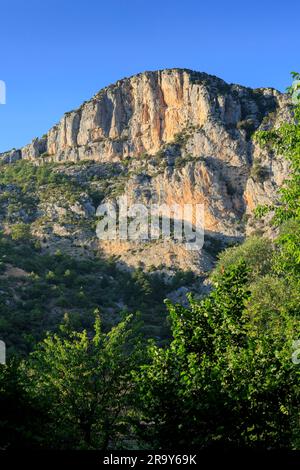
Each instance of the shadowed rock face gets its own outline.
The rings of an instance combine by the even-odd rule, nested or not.
[[[40,164],[44,162],[64,162],[95,161],[95,165],[111,163],[122,165],[127,178],[123,189],[132,203],[141,202],[150,204],[153,200],[168,204],[203,203],[205,207],[205,228],[208,233],[224,239],[239,239],[254,229],[251,215],[256,205],[273,201],[276,197],[278,187],[289,172],[285,162],[262,149],[253,141],[252,136],[255,130],[276,126],[291,113],[288,96],[270,88],[254,90],[237,85],[229,85],[219,78],[188,70],[173,69],[153,72],[147,72],[122,80],[102,90],[78,109],[65,114],[59,123],[52,128],[42,139],[37,139],[23,148],[0,155],[5,162],[13,162],[19,159],[27,159]],[[117,243],[107,243],[105,249],[111,254],[118,254],[128,263],[130,249],[122,247]],[[194,253],[189,255],[198,259],[194,262],[186,262],[186,256],[177,250],[179,258],[188,266],[200,264],[199,257]],[[149,257],[149,265],[154,252],[148,246],[149,256],[141,250],[143,261]],[[161,250],[161,258],[166,259],[165,244]],[[105,199],[113,199],[114,195],[108,195]],[[157,244],[155,248],[157,256],[159,251]],[[135,251],[132,261],[138,257]]]

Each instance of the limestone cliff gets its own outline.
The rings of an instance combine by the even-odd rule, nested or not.
[[[278,187],[286,176],[288,170],[283,160],[259,148],[252,138],[254,130],[276,126],[291,113],[288,96],[270,88],[253,90],[239,85],[230,85],[218,78],[206,74],[180,69],[171,69],[153,72],[146,72],[120,81],[103,89],[78,109],[67,113],[43,138],[37,139],[23,148],[0,155],[2,161],[9,162],[24,159],[40,164],[47,162],[62,163],[60,170],[70,174],[71,170],[64,170],[64,163],[73,162],[73,172],[81,180],[87,167],[99,176],[105,165],[115,165],[117,169],[112,180],[122,182],[117,193],[126,193],[132,202],[144,202],[148,204],[156,198],[161,202],[181,204],[195,202],[205,203],[205,227],[207,235],[214,241],[238,240],[257,228],[252,217],[253,210],[257,204],[269,202],[276,198]],[[103,243],[101,249],[118,256],[129,266],[142,260],[147,265],[164,263],[171,267],[176,265],[203,270],[210,267],[209,252],[184,254],[178,246],[157,243],[153,246],[135,247],[117,243]],[[115,198],[115,192],[106,191],[104,196],[106,200]],[[65,229],[61,229],[56,225],[56,231],[62,238]],[[87,162],[79,170],[76,165],[79,161]]]
[[[237,85],[229,85],[222,80],[207,74],[178,69],[147,72],[122,80],[102,90],[77,110],[66,113],[58,124],[51,128],[44,138],[35,140],[17,152],[20,157],[30,159],[43,158],[52,159],[56,161],[90,159],[109,161],[129,156],[136,157],[145,152],[152,154],[158,151],[163,144],[172,142],[177,135],[189,129],[194,128],[193,138],[190,143],[190,152],[196,156],[210,152],[209,144],[212,139],[218,145],[217,152],[222,146],[222,155],[232,158],[232,154],[238,152],[237,144],[229,149],[226,140],[228,132],[239,128],[241,136],[258,127],[264,117],[277,108],[282,108],[287,102],[287,97],[272,89],[260,89],[254,90]],[[202,127],[208,139],[204,140],[200,131]],[[238,149],[246,159],[245,149]],[[224,126],[227,132],[218,135]]]

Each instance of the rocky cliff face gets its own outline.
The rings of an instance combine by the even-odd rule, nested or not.
[[[87,168],[93,168],[99,181],[90,180],[90,185],[101,186],[101,171],[106,167],[114,165],[116,170],[108,179],[115,190],[105,192],[104,198],[111,201],[116,197],[115,184],[119,181],[118,194],[126,193],[130,202],[142,202],[149,204],[155,200],[166,204],[203,203],[205,207],[206,250],[201,253],[183,253],[177,244],[158,242],[137,247],[129,243],[110,242],[102,243],[101,249],[110,254],[117,255],[125,264],[135,265],[140,261],[147,265],[165,263],[168,267],[177,266],[199,270],[207,270],[211,265],[211,246],[241,239],[246,234],[258,229],[251,214],[257,205],[275,200],[278,187],[286,176],[288,170],[285,163],[259,147],[252,139],[255,130],[276,126],[290,115],[290,104],[287,96],[272,89],[251,89],[236,85],[229,85],[219,78],[188,70],[172,69],[154,72],[147,72],[122,80],[102,90],[78,109],[65,114],[59,123],[44,136],[21,149],[2,154],[0,158],[5,162],[13,162],[20,159],[30,160],[38,164],[53,162],[62,164],[60,171],[64,171],[64,163],[73,162],[73,171],[68,166],[67,175],[73,172],[80,181],[86,177]],[[56,228],[62,238],[65,230]],[[86,162],[78,167],[80,161]]]
[[[219,153],[222,146],[222,155],[236,154],[238,149],[247,160],[247,150],[233,146],[224,149],[227,133],[238,128],[243,136],[259,126],[265,116],[276,109],[285,105],[287,100],[285,96],[271,89],[263,89],[253,90],[236,85],[228,85],[223,80],[201,73],[177,69],[154,72],[147,72],[122,80],[102,90],[77,110],[66,113],[58,124],[51,129],[44,138],[35,140],[16,153],[22,158],[35,159],[40,157],[57,161],[91,159],[99,161],[111,161],[129,156],[136,157],[145,152],[155,154],[163,144],[171,143],[177,135],[190,129],[194,129],[193,138],[190,142],[190,152],[196,156],[210,152],[209,142],[212,140],[220,145],[215,149]],[[228,131],[218,135],[223,128]],[[203,140],[203,130],[208,139]]]

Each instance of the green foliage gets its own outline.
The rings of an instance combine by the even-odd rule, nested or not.
[[[295,218],[291,218],[280,226],[280,232],[276,241],[277,251],[277,255],[275,259],[275,268],[278,273],[285,276],[290,279],[296,279],[300,282],[300,217]]]
[[[251,170],[250,175],[254,180],[255,181],[262,183],[264,182],[269,175],[269,172],[267,168],[261,165],[261,164],[259,161],[255,160],[252,166]]]
[[[254,214],[257,219],[258,217],[258,219],[263,217],[270,212],[271,208],[270,206],[266,205],[259,205],[255,207]]]
[[[187,135],[186,131],[181,131],[183,132],[177,133],[174,137],[174,143],[181,147],[185,145],[188,139],[188,135]]]
[[[286,157],[290,161],[291,173],[283,188],[279,205],[273,209],[275,213],[273,222],[279,229],[279,235],[273,244],[267,240],[256,238],[248,239],[243,245],[228,249],[222,253],[212,278],[214,284],[212,293],[199,302],[191,297],[189,308],[168,304],[172,325],[172,342],[168,348],[160,348],[153,344],[149,347],[150,362],[142,367],[135,377],[142,395],[141,414],[146,425],[141,432],[141,438],[154,448],[175,446],[185,448],[189,446],[230,448],[235,447],[272,448],[299,448],[300,436],[299,415],[300,369],[291,361],[292,343],[300,336],[299,281],[300,242],[299,231],[299,206],[300,104],[294,108],[294,121],[283,124],[278,130],[260,132],[255,136],[258,141]],[[262,181],[264,177],[259,166],[254,166],[255,178]],[[265,216],[268,209],[263,207],[256,211]]]
[[[257,127],[257,125],[253,119],[244,119],[246,120],[242,120],[237,123],[237,128],[240,129],[244,130],[246,134],[246,139],[249,140],[255,131]]]
[[[46,418],[45,410],[40,409],[35,402],[32,402],[27,395],[23,385],[19,371],[18,365],[15,361],[11,361],[9,364],[0,366],[0,450],[26,449],[39,448],[40,444],[38,435],[39,436],[43,427],[43,423]]]
[[[142,331],[145,337],[155,337],[164,342],[169,336],[169,328],[166,316],[166,308],[163,302],[169,292],[182,286],[191,285],[194,281],[193,273],[178,271],[171,284],[158,273],[146,273],[139,269],[131,272],[118,269],[115,260],[83,258],[75,258],[58,250],[55,254],[42,253],[39,246],[32,240],[14,240],[0,233],[0,273],[5,273],[8,265],[24,270],[27,276],[18,278],[5,276],[0,279],[0,338],[6,342],[9,356],[26,354],[33,349],[35,343],[43,338],[46,331],[56,331],[65,313],[69,313],[76,328],[91,328],[93,321],[93,311],[99,307],[103,313],[104,328],[109,328],[118,321],[123,310],[134,311],[141,311],[143,322]]]
[[[11,236],[12,240],[29,240],[31,237],[30,226],[31,225],[20,222],[22,223],[15,224],[11,226]]]
[[[236,264],[239,260],[243,259],[249,268],[250,268],[249,279],[253,279],[260,275],[267,274],[271,268],[273,257],[273,249],[272,244],[267,238],[253,237],[246,240],[243,244],[233,247],[228,248],[219,255],[219,260],[215,269],[212,275],[212,279],[217,279],[223,271],[227,269],[232,265]]]
[[[273,448],[293,446],[300,426],[294,427],[299,417],[299,372],[291,362],[291,344],[300,326],[288,315],[268,319],[268,324],[257,314],[254,320],[248,311],[247,306],[251,300],[248,275],[245,263],[241,262],[228,268],[219,278],[214,290],[208,297],[201,301],[190,300],[190,308],[185,308],[179,305],[168,305],[172,321],[173,340],[168,348],[163,349],[153,345],[149,346],[150,363],[143,366],[135,377],[143,397],[141,405],[142,417],[146,424],[140,435],[153,448],[159,448],[196,446],[201,448],[218,446],[224,448],[236,447]]]
[[[293,113],[293,121],[282,124],[278,129],[269,131],[261,131],[256,134],[256,140],[263,146],[269,146],[278,154],[282,154],[290,162],[290,176],[286,181],[280,192],[281,196],[280,205],[276,210],[275,217],[275,223],[279,224],[288,219],[300,217],[300,206],[299,202],[300,198],[300,128],[299,124],[300,114],[300,103],[294,106]]]
[[[135,389],[131,377],[132,371],[138,367],[143,357],[139,336],[136,332],[138,324],[132,316],[128,316],[106,334],[102,330],[98,316],[94,325],[94,334],[90,335],[85,331],[81,332],[71,331],[67,318],[59,334],[49,335],[28,358],[19,364],[12,360],[5,366],[0,366],[0,449],[38,448],[47,449],[105,449],[116,446],[115,440],[125,447],[130,445],[126,440],[130,434],[134,417]]]
[[[300,449],[299,383],[300,369],[291,359],[293,342],[300,338],[300,263],[299,206],[300,104],[295,104],[294,119],[274,130],[257,133],[256,140],[290,160],[290,176],[282,189],[279,204],[272,208],[278,236],[272,242],[255,237],[223,252],[211,277],[212,291],[199,300],[190,295],[188,307],[166,302],[171,324],[171,340],[166,344],[162,327],[165,313],[161,304],[168,291],[196,281],[192,272],[177,273],[168,284],[155,272],[147,274],[141,269],[131,272],[120,271],[113,260],[75,259],[58,250],[54,255],[44,254],[31,237],[29,224],[18,220],[24,207],[30,220],[37,200],[64,195],[75,202],[86,186],[63,174],[52,165],[38,167],[22,162],[1,167],[0,184],[11,186],[0,195],[6,219],[12,221],[10,237],[0,234],[0,335],[7,343],[9,356],[24,356],[19,366],[14,360],[0,368],[0,447],[7,449],[29,448],[92,449],[145,448],[164,449],[211,448]],[[140,310],[145,326],[137,325],[129,314],[119,322],[123,303],[130,310]],[[110,178],[89,192],[95,203],[108,193]],[[8,266],[25,269],[27,276],[7,276]],[[255,178],[262,181],[261,168],[254,166]],[[178,145],[185,145],[186,133],[176,138]],[[269,208],[259,207],[256,214],[264,216]],[[98,317],[99,308],[103,313],[103,330]],[[118,313],[111,319],[105,312],[112,311]],[[145,336],[154,338],[145,346]],[[40,339],[34,352],[26,356]],[[217,241],[214,252],[221,251]],[[117,185],[113,188],[117,193],[122,187]],[[58,329],[63,316],[64,322]]]
[[[279,277],[274,273],[269,273],[256,279],[250,284],[251,298],[246,309],[251,317],[255,322],[259,321],[262,325],[266,325],[271,321],[280,321],[281,316],[286,316],[287,314],[294,318],[299,322],[300,313],[299,300],[299,287],[296,281],[292,282],[283,277]],[[297,336],[296,330],[295,335]]]
[[[299,275],[300,269],[300,246],[299,241],[300,237],[299,232],[300,210],[300,127],[299,123],[300,117],[300,102],[298,96],[293,111],[293,119],[289,122],[282,124],[278,129],[270,131],[262,131],[257,133],[256,140],[263,146],[268,146],[274,150],[277,154],[283,154],[289,162],[290,168],[290,175],[283,186],[280,190],[280,203],[275,209],[275,214],[273,219],[273,223],[278,226],[284,224],[285,228],[281,228],[281,234],[277,240],[277,245],[279,253],[276,264],[277,271],[283,273],[287,276]],[[292,73],[293,78],[299,77],[297,73]],[[291,86],[289,90],[291,93],[295,90]],[[286,225],[288,220],[290,225]]]
[[[132,316],[128,316],[110,331],[106,334],[101,330],[100,319],[96,319],[93,338],[85,331],[79,332],[69,331],[67,326],[63,327],[60,335],[49,335],[23,365],[23,378],[28,396],[42,407],[48,408],[47,429],[42,437],[45,447],[89,449],[95,448],[105,450],[114,443],[117,437],[120,444],[123,436],[129,436],[134,390],[131,380],[131,371],[138,366],[142,356],[138,338],[132,320]]]

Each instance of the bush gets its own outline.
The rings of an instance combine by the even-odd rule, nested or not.
[[[263,182],[268,178],[269,174],[269,170],[265,167],[261,165],[259,161],[254,161],[253,165],[251,169],[250,176],[252,177],[254,181],[262,183]]]
[[[252,280],[258,277],[258,276],[267,274],[271,269],[273,258],[273,252],[272,243],[268,239],[260,237],[251,237],[242,244],[237,246],[228,248],[221,253],[216,267],[211,276],[213,279],[217,280],[228,267],[236,263],[240,260],[243,259],[251,271],[249,279]]]
[[[31,237],[30,226],[29,224],[22,223],[18,223],[16,224],[11,226],[11,238],[16,241],[20,240],[27,241],[25,240],[30,240]]]

